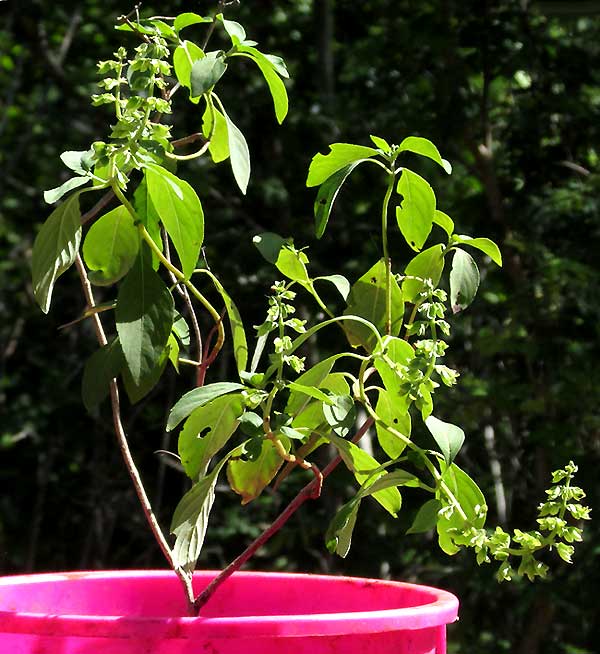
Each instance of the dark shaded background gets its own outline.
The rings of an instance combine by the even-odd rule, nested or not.
[[[370,132],[397,143],[409,133],[431,138],[455,167],[450,179],[420,163],[435,187],[440,207],[452,216],[463,233],[492,237],[499,243],[506,263],[501,271],[482,260],[483,285],[473,308],[455,321],[449,364],[462,371],[459,387],[438,401],[442,413],[464,427],[469,439],[460,461],[484,487],[490,503],[490,522],[530,528],[551,470],[574,458],[591,507],[598,506],[600,445],[599,323],[600,185],[600,2],[529,2],[525,0],[294,0],[243,2],[230,12],[267,51],[283,54],[290,68],[290,117],[277,129],[263,81],[243,64],[230,74],[223,95],[231,116],[248,137],[254,173],[245,200],[234,187],[229,169],[196,161],[180,171],[199,187],[207,218],[207,254],[212,266],[232,292],[248,326],[262,321],[265,292],[273,276],[250,244],[253,233],[267,230],[296,235],[296,244],[308,244],[324,275],[339,269],[352,279],[375,258],[381,179],[360,170],[339,196],[328,244],[312,237],[312,194],[303,187],[311,155],[335,140],[367,144]],[[84,307],[74,272],[59,282],[49,318],[44,317],[32,300],[28,259],[34,234],[49,212],[40,192],[64,180],[58,154],[105,137],[107,112],[90,107],[89,94],[95,91],[95,61],[110,57],[123,35],[111,29],[117,15],[132,9],[124,0],[87,0],[60,3],[10,0],[0,3],[0,571],[6,573],[38,570],[162,566],[161,554],[150,539],[113,441],[107,406],[96,416],[87,416],[78,397],[83,361],[96,348],[87,326],[57,331]],[[476,568],[470,555],[447,558],[427,538],[402,537],[413,508],[408,496],[406,514],[393,523],[374,505],[362,514],[347,561],[328,556],[323,545],[323,530],[351,481],[341,473],[318,506],[308,506],[254,561],[256,567],[355,573],[423,581],[453,590],[462,598],[461,622],[450,628],[451,651],[568,654],[596,653],[600,634],[597,526],[591,523],[572,567],[559,566],[549,582],[497,585],[490,567]],[[164,466],[152,451],[176,446],[163,435],[164,412],[186,383],[171,375],[163,391],[127,411],[127,427],[154,501],[165,523],[185,483],[180,473]],[[291,486],[242,510],[225,492],[219,492],[202,566],[215,567],[232,558],[294,491]],[[213,9],[210,2],[171,1],[143,8],[148,14]],[[200,116],[186,108],[175,136],[199,129]],[[227,372],[226,359],[213,374]]]

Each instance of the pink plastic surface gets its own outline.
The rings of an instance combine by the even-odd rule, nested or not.
[[[198,618],[185,617],[185,607],[179,582],[171,571],[128,571],[49,574],[0,578],[0,654],[375,654],[446,654],[446,625],[457,618],[458,600],[449,593],[428,587],[385,581],[356,578],[271,573],[237,572],[214,596]],[[200,591],[213,577],[215,572],[199,572],[194,577],[195,590]]]

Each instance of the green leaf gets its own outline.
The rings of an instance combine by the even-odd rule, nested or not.
[[[344,315],[354,315],[366,319],[375,326],[380,333],[385,333],[386,327],[386,262],[381,258],[377,263],[366,272],[352,287],[348,297],[347,306]],[[367,351],[371,351],[377,342],[375,335],[367,326],[356,322],[349,322],[343,326],[351,346],[355,347],[362,345]],[[404,305],[402,293],[393,275],[389,278],[391,282],[391,335],[397,336],[401,329],[404,312]]]
[[[408,534],[412,534],[428,532],[436,526],[438,519],[438,513],[442,506],[438,499],[430,499],[421,506],[416,515],[411,526],[406,533]]]
[[[318,277],[314,279],[315,282],[320,280],[329,282],[334,285],[344,300],[347,300],[351,287],[349,281],[342,275],[336,274],[334,275],[324,276]]]
[[[477,249],[483,252],[493,260],[498,266],[502,266],[502,255],[497,245],[491,240],[487,238],[474,238],[464,235],[453,235],[453,242],[463,244]]]
[[[276,475],[283,462],[271,440],[265,439],[262,443],[260,454],[253,461],[231,460],[227,468],[227,478],[233,491],[241,496],[243,506],[260,495],[264,489]],[[281,439],[285,449],[289,452],[289,443]]]
[[[110,285],[122,278],[131,268],[137,256],[139,250],[140,238],[138,231],[128,210],[122,205],[102,216],[90,227],[83,244],[82,251],[85,262],[90,271],[89,278],[92,283],[98,285]]]
[[[318,186],[330,178],[333,174],[352,163],[367,159],[378,155],[380,153],[376,149],[364,146],[342,143],[336,143],[329,146],[331,151],[326,155],[318,153],[313,157],[309,169],[306,185],[309,187]]]
[[[221,396],[202,406],[195,409],[186,420],[178,439],[178,451],[186,474],[193,480],[202,475],[206,475],[206,470],[212,457],[227,443],[238,427],[240,417],[244,411],[243,398],[240,392]]]
[[[405,270],[405,275],[412,277],[421,278],[417,279],[405,279],[402,284],[402,291],[405,302],[414,303],[418,301],[418,297],[425,286],[421,279],[430,279],[434,286],[437,286],[442,274],[444,266],[443,245],[439,244],[427,249],[417,255],[410,261]]]
[[[286,405],[285,412],[289,415],[296,415],[307,403],[307,393],[304,393],[304,388],[319,388],[331,371],[335,362],[341,355],[334,355],[321,361],[300,375],[294,383],[302,388],[297,392],[292,391]]]
[[[154,371],[164,354],[166,345],[172,328],[174,307],[173,297],[159,275],[152,269],[149,249],[143,245],[133,266],[124,279],[119,289],[115,311],[116,327],[126,363],[134,384],[138,385]]]
[[[358,483],[362,486],[367,482],[372,483],[384,476],[388,474],[385,470],[378,470],[381,466],[375,459],[358,446],[351,442],[339,437],[334,434],[330,434],[329,438],[338,451],[340,456],[346,465],[353,473]],[[401,507],[401,497],[399,492],[396,487],[389,487],[372,494],[373,498],[395,518]]]
[[[183,497],[175,509],[170,528],[171,533],[177,537],[173,550],[174,566],[180,567],[189,572],[193,571],[202,548],[207,530],[209,515],[214,502],[216,481],[221,470],[228,459],[228,455],[205,477],[196,483]]]
[[[414,487],[419,487],[419,480],[415,475],[401,469],[397,469],[392,472],[385,474],[373,482],[368,482],[367,485],[363,486],[359,492],[360,497],[366,497],[388,488],[401,486]]]
[[[341,437],[344,438],[349,434],[355,423],[356,417],[356,409],[353,398],[349,395],[333,395],[328,402],[324,404],[323,409],[324,416],[327,422],[334,432]]]
[[[360,507],[361,499],[355,497],[340,508],[330,523],[325,535],[325,540],[327,548],[331,553],[337,554],[343,558],[347,556],[350,548],[353,531],[356,522],[358,511]]]
[[[456,464],[452,464],[445,471],[442,476],[443,481],[460,505],[462,512],[466,515],[466,520],[455,507],[449,510],[445,507],[453,506],[443,489],[439,486],[436,496],[444,506],[445,510],[438,516],[437,527],[439,544],[442,550],[451,556],[460,550],[453,541],[453,530],[462,530],[467,527],[483,528],[486,518],[487,508],[483,494],[475,482],[460,468]]]
[[[229,140],[227,122],[222,113],[215,107],[211,110],[208,104],[203,115],[203,125],[202,129],[205,137],[209,138],[212,131],[212,138],[210,140],[209,151],[214,162],[219,163],[230,157],[229,146]],[[212,130],[213,112],[214,110],[214,119],[216,123],[214,131]]]
[[[436,209],[433,218],[433,222],[442,228],[446,232],[448,236],[452,236],[454,229],[454,223],[452,219],[446,214],[440,210]]]
[[[174,29],[178,32],[183,29],[189,26],[196,24],[207,23],[211,23],[213,19],[210,17],[203,17],[195,13],[191,12],[184,12],[186,13],[179,14],[176,18],[173,25]]]
[[[230,37],[233,45],[238,44],[246,39],[246,33],[242,25],[239,22],[223,19],[222,14],[220,16],[224,27],[227,33]]]
[[[476,294],[480,281],[480,274],[476,263],[470,255],[461,249],[456,249],[454,253],[450,275],[450,300],[453,313],[457,313],[470,305]]]
[[[399,152],[408,151],[430,158],[437,163],[450,175],[452,171],[452,166],[448,161],[442,158],[436,146],[430,141],[424,138],[411,136],[404,139],[399,147]]]
[[[263,55],[267,58],[277,73],[282,77],[286,79],[290,77],[284,60],[280,56],[268,54]]]
[[[82,381],[82,395],[84,406],[90,412],[108,396],[110,382],[120,374],[124,361],[123,356],[118,339],[114,339],[111,343],[102,347],[91,355],[85,364]]]
[[[317,238],[321,238],[325,231],[333,205],[340,189],[346,179],[358,164],[365,160],[359,160],[348,165],[339,170],[332,175],[320,186],[314,205],[315,229]]]
[[[124,367],[121,372],[123,383],[128,397],[131,403],[134,404],[141,400],[156,386],[166,367],[168,361],[171,355],[171,348],[169,344],[172,336],[170,333],[167,344],[161,353],[154,367],[145,370],[143,375],[137,380],[134,379],[128,367]]]
[[[172,331],[177,337],[183,346],[190,346],[190,329],[188,324],[185,319],[179,312],[175,311],[173,324]]]
[[[416,251],[421,250],[431,231],[436,207],[436,199],[433,190],[427,181],[417,174],[404,168],[396,189],[403,197],[401,205],[396,207],[396,216],[399,227],[409,246]]]
[[[158,249],[162,252],[163,246],[160,223],[160,219],[149,196],[145,176],[138,186],[134,193],[133,202],[136,214],[148,232]],[[157,270],[161,264],[156,253],[152,252],[153,269]]]
[[[77,177],[74,177],[68,180],[60,186],[46,191],[44,193],[44,199],[46,203],[53,204],[59,200],[67,193],[89,182],[91,178],[87,176],[81,176]]]
[[[229,117],[220,101],[218,101],[223,115],[227,123],[228,141],[230,156],[230,161],[234,177],[242,193],[246,194],[251,168],[249,150],[245,137]],[[218,96],[212,94],[215,98]]]
[[[459,427],[442,421],[432,415],[425,420],[425,424],[438,445],[443,456],[449,466],[453,461],[463,444],[465,437],[463,430]]]
[[[88,176],[93,167],[95,162],[94,155],[94,150],[92,149],[85,151],[66,151],[61,154],[60,157],[64,164],[70,169],[82,176]]]
[[[246,55],[255,62],[261,71],[269,88],[273,101],[277,120],[280,125],[287,115],[288,109],[288,98],[286,89],[271,61],[265,55],[255,48],[238,44],[237,51]],[[223,21],[229,23],[232,21]]]
[[[149,197],[176,249],[186,279],[190,278],[196,266],[204,236],[204,217],[201,203],[194,189],[187,183],[160,166],[156,165],[147,165],[145,172],[145,176]]]
[[[376,406],[375,411],[382,421],[392,427],[401,434],[409,438],[411,433],[411,420],[410,415],[407,411],[406,401],[396,395],[385,390],[380,392]],[[399,457],[406,447],[406,442],[383,427],[380,423],[376,423],[376,429],[378,441],[381,447],[388,457],[393,460]],[[400,408],[396,405],[401,404]]]
[[[167,422],[166,430],[170,431],[197,408],[202,406],[219,397],[245,388],[242,384],[231,382],[219,382],[196,388],[183,395],[170,411]]]
[[[276,234],[271,232],[267,232],[253,237],[253,242],[261,254],[268,262],[273,263],[282,274],[294,281],[305,282],[309,282],[310,280],[306,267],[308,260],[307,256],[301,251],[295,249],[287,240]]]
[[[335,406],[335,398],[331,397],[326,393],[315,387],[306,385],[296,382],[289,382],[287,385],[293,392],[302,394],[308,397],[311,397],[326,405]]]
[[[186,40],[179,45],[174,52],[173,57],[173,65],[176,77],[180,84],[190,91],[190,96],[195,103],[199,101],[199,96],[193,98],[192,93],[191,76],[192,68],[195,62],[203,59],[205,55],[202,49],[194,43]]]
[[[175,336],[174,336],[173,330],[169,337],[167,344],[168,357],[170,361],[177,373],[179,373],[179,361],[180,349],[179,342]]]
[[[378,136],[370,135],[370,140],[374,143],[376,147],[384,152],[391,152],[391,147],[386,140]]]
[[[192,66],[190,75],[191,95],[193,97],[200,96],[209,91],[216,84],[226,71],[227,67],[224,54],[222,51],[207,52],[204,57],[195,61]]]
[[[232,334],[232,341],[234,356],[237,365],[238,373],[245,370],[248,358],[248,348],[247,341],[241,315],[237,307],[220,282],[208,269],[202,271],[209,276],[223,299],[229,320]]]
[[[32,256],[32,274],[33,290],[35,298],[44,313],[48,313],[55,281],[74,263],[78,251],[81,239],[81,218],[79,206],[79,194],[74,194],[54,210],[43,225],[34,242]]]

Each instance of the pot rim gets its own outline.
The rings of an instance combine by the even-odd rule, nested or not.
[[[431,601],[417,606],[374,610],[322,613],[308,613],[227,617],[194,617],[56,614],[4,610],[0,610],[0,632],[13,633],[32,633],[38,635],[125,638],[137,637],[184,638],[230,638],[243,636],[251,638],[273,636],[289,637],[300,636],[317,636],[382,632],[404,629],[415,630],[445,625],[457,619],[458,599],[450,592],[418,584],[366,578],[295,573],[241,571],[235,573],[228,583],[238,578],[253,582],[283,580],[302,582],[306,580],[345,584],[373,584],[383,588],[388,587],[397,591],[403,588],[425,594]],[[49,573],[0,577],[0,600],[3,587],[19,584],[31,584],[52,582],[61,583],[79,579],[129,579],[133,581],[145,578],[173,580],[175,576],[172,571],[142,570]],[[195,583],[208,583],[219,571],[197,571],[194,576]]]

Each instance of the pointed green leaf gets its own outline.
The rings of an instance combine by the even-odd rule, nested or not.
[[[43,225],[34,242],[32,256],[32,274],[33,290],[36,300],[44,313],[48,313],[55,281],[74,263],[78,251],[81,239],[81,216],[79,206],[79,194],[74,194],[54,210]]]
[[[230,382],[218,382],[193,389],[181,397],[179,401],[174,405],[169,414],[166,427],[166,431],[170,431],[175,427],[185,418],[189,416],[195,409],[204,405],[220,396],[240,390],[245,388],[242,384]]]
[[[216,84],[226,71],[227,67],[224,54],[222,51],[207,52],[204,57],[195,61],[192,66],[190,75],[191,95],[193,97],[200,96],[209,91]]]
[[[225,445],[236,430],[239,424],[239,419],[244,410],[242,393],[234,393],[221,396],[202,406],[195,409],[186,420],[178,440],[178,451],[181,458],[181,462],[187,475],[194,480],[199,476],[204,475],[212,457]]]
[[[329,146],[331,151],[326,155],[318,153],[313,158],[310,165],[306,185],[309,187],[320,185],[338,171],[352,163],[379,155],[376,149],[369,147],[344,143],[336,143]]]
[[[164,355],[166,345],[172,328],[174,307],[172,295],[158,274],[152,269],[149,249],[143,245],[133,266],[120,285],[115,312],[116,326],[127,367],[135,384],[139,384],[144,379],[149,376],[158,365]]]
[[[480,281],[480,274],[476,263],[470,255],[461,249],[456,249],[454,253],[450,275],[450,300],[453,313],[457,313],[470,305],[474,298],[478,289]]]
[[[110,285],[122,278],[130,269],[136,258],[139,250],[140,238],[138,231],[128,210],[122,205],[103,215],[91,226],[84,240],[82,251],[85,262],[90,271],[89,278],[92,283],[98,285]]]
[[[443,246],[440,244],[431,247],[418,254],[410,261],[405,270],[405,275],[416,279],[405,279],[402,284],[402,293],[406,302],[414,303],[418,301],[419,293],[424,289],[424,284],[420,279],[430,279],[434,286],[437,286],[442,274],[444,266]]]
[[[177,537],[173,550],[174,565],[180,567],[189,572],[193,571],[202,548],[208,525],[209,515],[213,505],[215,496],[215,488],[218,476],[224,464],[228,459],[228,455],[212,470],[210,474],[198,481],[183,497],[175,509],[170,528],[171,533]]]
[[[169,343],[172,338],[170,333],[167,344],[161,353],[155,365],[151,368],[145,370],[138,380],[135,381],[128,367],[124,366],[121,372],[121,375],[127,395],[131,403],[135,404],[145,397],[156,385],[160,379],[165,369],[171,354],[171,349]]]
[[[133,202],[136,214],[148,232],[158,249],[162,252],[163,246],[160,223],[160,218],[157,213],[148,192],[145,176],[138,186],[134,193]],[[161,263],[156,254],[152,252],[153,269],[158,270]]]
[[[61,154],[60,157],[64,164],[70,169],[82,176],[87,176],[93,168],[95,162],[94,155],[94,150],[92,149],[85,151],[66,151]]]
[[[264,54],[278,74],[282,77],[286,79],[290,77],[284,60],[280,56],[269,54]]]
[[[358,483],[362,486],[367,482],[372,483],[384,476],[388,474],[385,470],[379,470],[380,464],[369,454],[353,443],[337,436],[332,433],[329,437],[332,443],[337,449],[340,456],[346,465],[353,473]],[[401,507],[401,495],[396,487],[390,487],[373,493],[372,497],[395,518],[397,514]]]
[[[450,423],[447,423],[431,415],[424,421],[427,427],[437,444],[447,464],[450,465],[453,461],[462,446],[465,438],[465,434],[461,428]]]
[[[300,411],[307,403],[307,394],[303,392],[305,387],[312,388],[320,388],[321,384],[327,377],[331,371],[335,362],[341,355],[335,355],[321,361],[303,373],[296,379],[295,384],[301,386],[300,392],[291,392],[288,401],[286,405],[285,412],[290,415],[294,415]]]
[[[273,101],[277,120],[280,125],[287,115],[288,109],[288,98],[286,89],[271,61],[265,55],[255,48],[242,45],[237,46],[237,52],[244,54],[254,61],[261,71],[269,88]]]
[[[82,395],[84,406],[90,412],[108,396],[110,382],[120,374],[124,361],[118,338],[109,344],[100,348],[87,361],[84,368],[82,382]]]
[[[223,19],[222,14],[220,16],[225,30],[230,37],[233,45],[238,44],[246,39],[246,33],[242,25],[238,22],[225,19]]]
[[[434,213],[433,222],[439,226],[445,231],[448,236],[452,236],[454,229],[454,222],[447,214],[437,209]]]
[[[254,460],[230,460],[227,469],[227,477],[232,490],[242,497],[241,503],[245,505],[260,495],[266,486],[272,481],[283,462],[271,440],[265,439],[262,443],[260,453]],[[285,449],[289,451],[289,442],[283,443]]]
[[[384,152],[389,152],[391,149],[391,147],[386,140],[378,136],[370,135],[370,140],[374,143],[376,147]]]
[[[329,282],[334,285],[344,300],[347,300],[351,287],[349,281],[342,275],[336,274],[334,275],[324,276],[318,277],[314,279],[315,282],[320,280]]]
[[[323,414],[327,422],[334,432],[342,438],[346,437],[354,426],[356,418],[356,409],[353,398],[349,395],[334,395],[329,397],[329,401],[323,405]]]
[[[204,236],[204,216],[200,201],[195,191],[189,184],[158,165],[147,165],[145,172],[145,176],[149,197],[174,245],[180,260],[183,273],[188,280],[191,276],[196,266]]]
[[[439,511],[442,506],[438,499],[430,499],[421,506],[416,515],[411,526],[406,533],[411,534],[422,533],[427,532],[434,528],[437,524]]]
[[[270,232],[266,232],[253,237],[253,242],[263,257],[269,262],[274,264],[281,273],[293,281],[305,282],[309,282],[309,276],[306,267],[308,259],[305,253],[295,249],[291,243],[277,234]]]
[[[205,137],[210,139],[209,151],[214,162],[219,163],[230,157],[229,146],[229,140],[227,122],[222,113],[215,107],[211,110],[207,104],[203,117],[203,125],[202,129]],[[213,118],[216,122],[214,130],[212,128]],[[212,137],[210,136],[212,131]]]
[[[340,508],[329,525],[325,535],[325,540],[327,548],[331,553],[337,554],[343,558],[347,556],[350,548],[353,531],[356,522],[358,511],[360,507],[361,499],[355,497]]]
[[[430,141],[424,138],[411,136],[404,139],[399,147],[399,151],[409,151],[431,159],[437,163],[450,175],[452,171],[452,166],[448,161],[442,158],[436,146]]]
[[[436,496],[445,509],[438,517],[437,526],[439,546],[444,552],[450,555],[456,554],[459,550],[453,540],[454,530],[463,531],[466,525],[480,530],[485,524],[487,509],[485,498],[476,483],[460,468],[456,464],[452,464],[443,473],[442,480],[460,505],[461,512],[466,516],[466,520],[452,503],[443,489],[439,486]]]
[[[386,264],[382,258],[353,285],[348,298],[348,305],[343,315],[354,315],[366,319],[376,327],[380,333],[385,333],[386,325]],[[372,350],[378,340],[368,327],[357,322],[344,323],[344,329],[351,345],[355,347],[361,345],[368,351]],[[395,336],[399,334],[401,328],[404,312],[404,306],[402,293],[393,275],[390,277],[391,285],[391,334]]]
[[[397,186],[398,193],[402,195],[403,199],[400,206],[396,207],[396,216],[399,227],[409,246],[416,251],[421,250],[431,231],[436,207],[436,201],[434,192],[428,182],[416,173],[404,168]]]
[[[191,73],[194,63],[206,57],[203,50],[193,42],[185,40],[177,47],[173,54],[173,66],[175,74],[179,83],[190,91],[190,97],[192,97]],[[197,103],[200,97],[198,96],[192,100]]]
[[[222,113],[227,123],[228,141],[230,157],[230,161],[234,177],[242,193],[246,194],[251,168],[249,150],[245,137],[242,133],[229,117],[216,95],[213,94],[219,104]]]
[[[321,238],[325,231],[333,205],[341,187],[355,167],[364,161],[364,159],[348,165],[339,170],[332,175],[320,186],[314,205],[315,229],[317,238]]]
[[[59,200],[67,193],[89,182],[91,178],[87,176],[77,176],[79,177],[74,177],[68,180],[60,186],[46,191],[44,193],[44,199],[46,203],[53,204]]]
[[[415,475],[403,470],[397,469],[392,472],[383,475],[373,482],[369,481],[359,492],[360,497],[366,497],[372,495],[388,488],[401,486],[414,487],[419,487],[419,480]]]
[[[203,17],[195,13],[191,12],[184,12],[186,13],[179,14],[176,18],[173,25],[174,29],[178,32],[186,27],[196,24],[211,23],[213,19],[210,17]]]
[[[459,243],[478,249],[483,252],[493,260],[498,266],[502,266],[502,255],[497,245],[491,240],[487,238],[473,238],[463,235],[454,235],[453,241]]]

